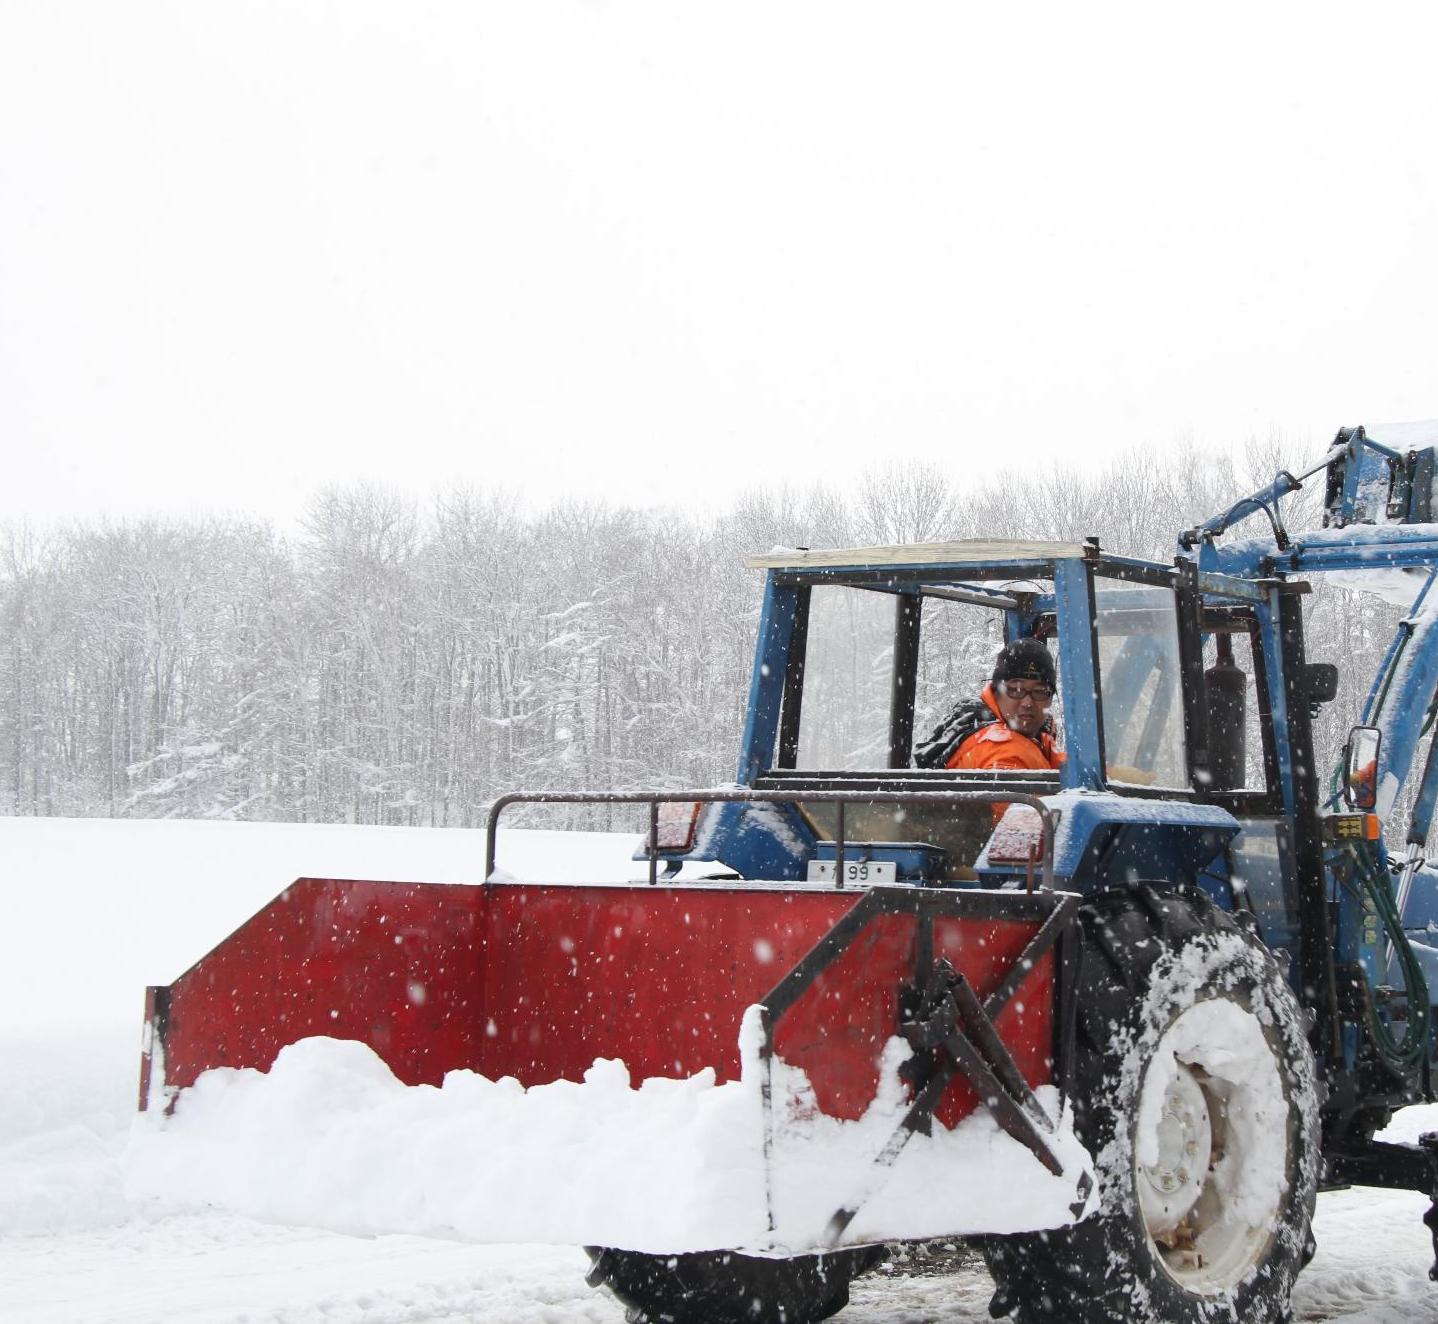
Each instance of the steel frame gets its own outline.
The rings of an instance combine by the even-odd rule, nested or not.
[[[649,885],[659,883],[657,839],[658,806],[662,803],[756,803],[793,804],[798,801],[836,804],[838,811],[835,850],[836,886],[842,890],[845,855],[845,806],[849,804],[953,805],[1022,803],[1037,810],[1044,829],[1041,853],[1036,863],[1040,866],[1039,884],[1045,891],[1053,888],[1053,849],[1056,821],[1052,810],[1036,795],[1010,789],[987,791],[807,791],[800,795],[786,791],[704,789],[670,792],[618,793],[573,792],[515,793],[499,797],[491,804],[486,827],[485,879],[489,879],[495,870],[497,829],[501,813],[512,804],[643,804],[649,806],[649,830],[646,840]]]

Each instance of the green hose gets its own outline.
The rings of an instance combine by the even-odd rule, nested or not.
[[[1375,1048],[1383,1064],[1400,1077],[1407,1076],[1423,1062],[1427,1054],[1431,1013],[1426,978],[1408,940],[1397,911],[1391,877],[1386,859],[1375,846],[1365,844],[1352,847],[1356,871],[1399,959],[1408,1011],[1406,1028],[1401,1042],[1396,1042],[1388,1025],[1378,1014],[1376,1001],[1369,1000],[1369,1019]]]

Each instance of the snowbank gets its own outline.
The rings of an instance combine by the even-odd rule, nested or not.
[[[685,1080],[649,1079],[634,1086],[622,1062],[598,1060],[580,1083],[561,1081],[525,1089],[512,1079],[491,1081],[470,1071],[450,1072],[441,1087],[401,1085],[368,1047],[353,1041],[313,1038],[283,1049],[270,1072],[224,1069],[206,1072],[167,1118],[158,1107],[136,1119],[126,1158],[126,1194],[162,1210],[222,1208],[263,1220],[362,1234],[404,1232],[474,1241],[599,1244],[661,1252],[727,1247],[799,1250],[818,1246],[835,1211],[877,1186],[849,1229],[849,1241],[1042,1228],[1070,1221],[1078,1180],[1089,1171],[1087,1156],[1065,1123],[1055,1144],[1068,1169],[1056,1179],[982,1110],[953,1130],[913,1138],[886,1179],[878,1183],[873,1163],[907,1107],[898,1069],[908,1049],[891,1043],[881,1092],[863,1119],[848,1123],[818,1114],[804,1075],[776,1061],[772,1079],[774,1126],[767,1148],[756,1008],[750,1011],[742,1038],[742,1080],[717,1085],[711,1070]]]

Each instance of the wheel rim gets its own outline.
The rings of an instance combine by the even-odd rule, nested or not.
[[[1166,1084],[1154,1133],[1158,1156],[1151,1162],[1138,1165],[1138,1183],[1141,1208],[1150,1237],[1156,1241],[1173,1241],[1182,1235],[1183,1225],[1202,1195],[1205,1176],[1214,1152],[1212,1119],[1199,1073],[1187,1064],[1175,1058],[1175,1069]]]
[[[1288,1188],[1289,1110],[1276,1054],[1256,1016],[1234,1001],[1218,998],[1190,1006],[1169,1024],[1146,1069],[1134,1137],[1134,1183],[1144,1228],[1156,1262],[1187,1292],[1211,1296],[1233,1288],[1267,1257]]]

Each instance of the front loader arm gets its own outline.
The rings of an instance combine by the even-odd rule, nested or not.
[[[1362,721],[1383,731],[1379,768],[1379,814],[1387,816],[1409,776],[1438,691],[1438,595],[1429,591],[1438,573],[1438,523],[1429,523],[1438,504],[1434,497],[1435,444],[1398,449],[1373,438],[1362,426],[1341,429],[1324,459],[1297,477],[1282,470],[1271,484],[1179,536],[1180,556],[1196,560],[1201,570],[1249,580],[1296,579],[1308,574],[1383,571],[1403,591],[1404,576],[1412,581],[1412,605],[1385,656],[1366,699]],[[1277,502],[1317,473],[1325,473],[1324,528],[1289,535],[1278,513]],[[1216,539],[1232,525],[1260,511],[1268,515],[1272,535],[1219,544]],[[1410,425],[1381,430],[1394,442],[1438,442],[1438,426]],[[1424,837],[1438,793],[1438,768],[1429,767],[1419,805]]]

